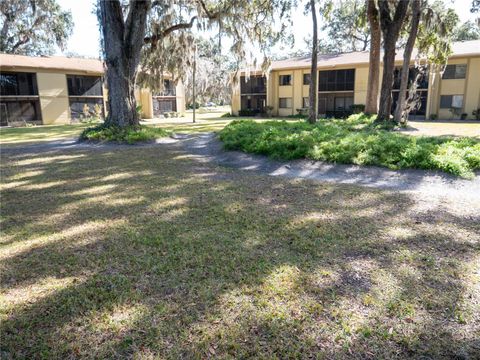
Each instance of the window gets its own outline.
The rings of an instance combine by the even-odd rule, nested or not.
[[[97,111],[100,111],[102,117],[103,115],[103,98],[98,98],[92,97],[94,98],[80,97],[70,97],[69,99],[70,111],[72,119],[80,119],[84,117],[95,116],[97,115]]]
[[[0,118],[1,116],[2,126],[8,125],[8,123],[21,121],[22,122],[34,122],[40,120],[40,106],[38,100],[23,100],[3,99],[0,103],[1,113]]]
[[[309,97],[303,97],[303,102],[302,107],[304,108],[308,108],[309,106]]]
[[[240,110],[242,111],[242,115],[248,116],[259,113],[263,112],[266,105],[266,95],[241,95]]]
[[[165,112],[169,112],[176,111],[176,101],[175,99],[171,99],[153,98],[153,112],[155,116],[159,116],[164,114]]]
[[[90,116],[97,116],[99,111],[102,117],[104,113],[103,104],[103,99],[102,78],[98,76],[89,76],[67,75],[67,82],[69,97],[71,119],[78,119]]]
[[[291,85],[291,75],[281,75],[280,74],[279,79],[280,86],[286,86]]]
[[[311,79],[311,74],[303,74],[303,85],[310,85]]]
[[[38,91],[37,86],[36,77],[34,73],[0,73],[0,96],[38,96]]]
[[[261,94],[266,93],[266,77],[264,76],[255,75],[248,78],[248,79],[244,76],[242,76],[240,81],[241,91],[242,94]]]
[[[163,90],[160,92],[154,94],[154,96],[174,96],[176,95],[176,91],[174,82],[171,80],[164,80]]]
[[[464,79],[466,76],[467,65],[465,64],[460,64],[456,65],[447,65],[443,74],[442,79]]]
[[[41,114],[36,77],[36,73],[8,72],[0,72],[0,125],[5,126],[10,123],[21,122],[41,122]]]
[[[69,96],[102,96],[103,92],[102,89],[102,82],[101,77],[97,76],[81,76],[67,75],[67,80],[68,90]]]
[[[348,69],[346,70],[341,70],[319,71],[319,91],[354,91],[355,69]]]
[[[318,111],[322,116],[331,117],[335,117],[340,118],[349,116],[352,112],[352,107],[354,99],[353,93],[320,93],[318,100]]]
[[[440,102],[440,108],[445,109],[456,108],[461,109],[463,106],[463,95],[441,95]]]
[[[174,96],[176,95],[176,91],[174,82],[171,80],[164,80],[163,88],[162,91],[153,93],[153,96],[159,97],[166,96]]]
[[[414,67],[410,67],[408,75],[408,87],[412,84],[414,80],[417,80],[417,90],[424,90],[428,89],[428,71],[424,70],[422,74],[419,74],[420,70]],[[399,90],[401,83],[401,68],[397,67],[394,71],[394,77],[393,90]]]
[[[279,98],[279,108],[291,108],[292,106],[292,98]]]
[[[334,104],[335,107],[335,111],[343,112],[347,112],[351,111],[351,108],[353,104],[353,97],[335,97]]]

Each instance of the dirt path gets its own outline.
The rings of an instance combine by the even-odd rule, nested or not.
[[[418,170],[406,170],[394,171],[379,167],[334,164],[308,160],[280,161],[273,160],[263,156],[248,154],[236,151],[225,151],[214,133],[200,133],[191,135],[178,134],[172,138],[159,139],[156,143],[139,146],[156,146],[169,147],[184,151],[204,162],[209,162],[231,168],[270,175],[296,179],[308,179],[318,181],[345,184],[349,184],[409,193],[415,195],[424,210],[445,206],[458,213],[474,213],[477,208],[480,212],[480,175],[472,180],[461,179],[441,172]],[[56,149],[112,147],[133,147],[129,145],[79,143],[73,140],[58,141],[18,147],[7,147],[2,149],[2,156],[6,156],[10,153],[37,151],[46,151]]]
[[[204,157],[206,161],[211,161],[220,165],[247,171],[253,171],[274,176],[281,176],[291,178],[301,178],[327,182],[358,185],[395,191],[407,192],[415,194],[425,207],[432,208],[448,203],[450,208],[454,207],[459,212],[463,212],[464,208],[480,208],[480,177],[477,173],[476,179],[470,180],[461,179],[441,172],[418,170],[405,170],[395,171],[380,167],[334,164],[308,160],[276,161],[263,156],[248,154],[236,151],[224,151],[221,143],[212,132],[190,136],[179,136],[179,142],[187,152]]]

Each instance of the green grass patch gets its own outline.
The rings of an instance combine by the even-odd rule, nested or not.
[[[12,145],[43,142],[55,140],[62,140],[78,136],[88,125],[84,123],[79,123],[77,124],[53,125],[30,126],[28,127],[0,128],[0,142],[2,146],[8,145]]]
[[[394,170],[408,168],[439,170],[466,178],[474,178],[474,172],[480,168],[480,141],[472,138],[440,137],[415,137],[391,131],[383,124],[375,124],[372,118],[359,113],[344,120],[322,120],[313,125],[302,121],[292,122],[280,121],[256,122],[248,120],[233,121],[220,132],[220,138],[224,143],[226,149],[237,150],[270,156],[277,159],[290,159],[305,158],[345,164],[370,165],[383,166]]]
[[[102,124],[102,125],[95,127],[85,129],[82,133],[80,137],[83,140],[98,141],[108,141],[112,142],[132,144],[140,142],[151,142],[158,138],[169,136],[171,132],[162,128],[145,126],[130,126],[126,127],[106,126]]]

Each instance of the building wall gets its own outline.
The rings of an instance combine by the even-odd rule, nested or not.
[[[232,88],[231,110],[231,114],[238,115],[241,105],[240,86],[238,84],[234,84]]]
[[[438,119],[452,119],[452,114],[449,109],[440,109],[440,95],[464,95],[462,113],[467,113],[467,119],[474,119],[472,112],[480,107],[480,57],[451,58],[447,64],[467,64],[467,73],[465,79],[442,79],[439,72],[429,74],[429,88],[427,102],[426,117],[429,118],[431,114],[436,114]],[[293,115],[297,113],[296,109],[302,108],[303,102],[303,97],[309,97],[309,85],[303,85],[303,74],[310,73],[310,67],[309,68],[295,69],[272,70],[268,76],[267,85],[267,105],[272,106],[274,115],[279,116]],[[367,63],[358,65],[345,65],[325,68],[319,67],[318,71],[325,70],[355,69],[354,104],[365,104],[369,73]],[[240,90],[235,90],[232,94],[232,112],[237,115],[240,108]],[[292,86],[279,86],[279,75],[292,75]],[[292,107],[279,109],[279,100],[283,97],[292,97]],[[380,83],[381,85],[383,68],[380,67]],[[401,66],[401,62],[397,62],[396,66]]]
[[[103,73],[89,73],[71,70],[67,71],[61,71],[53,69],[43,69],[16,67],[12,68],[2,67],[2,71],[35,73],[37,78],[37,84],[42,120],[43,125],[58,124],[69,124],[71,120],[69,105],[69,98],[67,82],[67,75],[103,76]],[[136,89],[135,96],[138,104],[142,106],[142,117],[148,119],[154,118],[153,112],[152,95],[150,91],[146,89]],[[183,83],[179,82],[176,87],[176,98],[177,112],[181,113],[185,113],[185,95]],[[103,83],[103,97],[105,116],[107,111],[106,103],[108,98],[108,91]]]
[[[67,83],[65,74],[49,73],[43,73],[37,72],[37,81],[43,124],[47,125],[52,124],[62,124],[70,122],[69,103]]]
[[[366,102],[368,79],[368,66],[360,66],[355,68],[355,73],[354,96],[354,104],[365,104]]]
[[[465,93],[464,104],[464,112],[468,114],[468,118],[474,119],[476,117],[471,113],[475,110],[480,109],[480,56],[475,58],[469,58],[467,68],[467,81]]]
[[[295,110],[294,109],[294,87],[296,84],[295,80],[294,71],[278,71],[280,72],[275,72],[273,76],[276,78],[276,83],[278,87],[278,98],[277,98],[274,106],[277,110],[278,116],[284,116],[293,115]],[[292,104],[290,108],[279,108],[279,98],[292,98]],[[292,75],[291,85],[280,85],[279,80],[280,75]]]
[[[141,105],[142,111],[142,119],[151,119],[155,117],[153,106],[153,102],[152,93],[149,89],[145,88],[140,89],[138,87],[135,91],[135,97],[138,105]],[[183,83],[179,81],[176,86],[176,105],[178,113],[184,113],[186,108],[185,99],[185,91]]]
[[[186,108],[185,89],[183,82],[179,81],[176,86],[176,100],[177,112],[182,113],[182,114],[185,112]]]
[[[147,119],[151,119],[154,117],[153,110],[153,104],[152,93],[147,89],[141,89],[139,92],[140,96],[139,97],[139,103],[142,107],[142,112],[143,118]]]
[[[310,74],[310,68],[299,69],[285,70],[280,71],[276,70],[271,71],[267,91],[270,96],[267,96],[267,104],[273,107],[273,114],[280,116],[297,115],[297,109],[303,108],[303,98],[309,97],[309,85],[303,85],[303,74]],[[343,66],[332,68],[318,68],[319,71],[326,70],[356,69],[354,99],[355,104],[364,104],[366,100],[366,94],[368,78],[368,66],[362,66],[358,67],[352,66]],[[279,108],[278,98],[282,97],[292,97],[292,108],[286,109]],[[279,75],[292,75],[292,86],[279,86]]]

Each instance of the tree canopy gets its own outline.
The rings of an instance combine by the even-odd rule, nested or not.
[[[70,12],[62,10],[56,0],[0,0],[0,52],[13,54],[32,55],[48,55],[53,54],[55,44],[63,49],[72,31],[73,25],[72,17]]]
[[[472,21],[467,21],[460,25],[454,30],[453,39],[455,41],[477,40],[480,39],[480,27]]]
[[[162,86],[161,76],[167,72],[173,74],[177,78],[186,78],[191,69],[195,43],[199,33],[217,33],[220,38],[225,37],[230,39],[232,43],[228,53],[235,64],[245,64],[247,58],[253,59],[254,65],[261,65],[265,70],[269,64],[267,55],[270,51],[273,44],[285,37],[287,26],[283,20],[288,21],[289,17],[289,11],[292,5],[291,0],[254,1],[244,0],[231,2],[202,0],[170,0],[159,3],[154,1],[148,19],[145,41],[145,45],[142,50],[141,71],[150,75],[146,77],[140,77],[139,80],[151,88]],[[257,59],[249,50],[253,42],[265,56],[261,59]],[[216,55],[220,55],[220,49],[216,48]],[[201,60],[199,66],[205,65],[205,61]],[[200,57],[205,59],[209,55]],[[213,55],[210,60],[215,60]]]
[[[218,39],[208,39],[197,36],[195,43],[197,47],[196,76],[195,83],[197,95],[197,102],[204,103],[210,101],[214,102],[218,104],[229,102],[231,93],[230,73],[235,70],[235,65],[233,57],[229,54],[222,54],[220,45]],[[185,93],[187,104],[193,103],[192,91],[193,87],[192,71],[188,71],[184,79],[185,89]]]
[[[133,90],[137,82],[137,74],[140,66],[140,74],[148,74],[148,76],[140,76],[138,80],[153,89],[161,88],[163,75],[168,72],[178,78],[183,78],[192,65],[192,57],[194,46],[194,37],[190,29],[216,31],[232,39],[230,51],[238,63],[245,61],[249,44],[256,43],[263,54],[268,53],[273,44],[285,36],[292,0],[253,1],[247,0],[226,1],[220,0],[167,0],[163,1],[139,0],[122,1],[118,0],[99,0],[98,11],[107,67],[107,83],[109,90],[109,114],[106,123],[119,126],[138,125],[138,118]],[[268,61],[263,61],[264,69],[268,65]]]
[[[319,41],[319,47],[323,52],[338,53],[353,51],[363,51],[367,50],[370,42],[370,33],[366,13],[366,5],[364,0],[347,0],[339,2],[334,2],[331,10],[325,13],[324,9],[319,10],[325,14],[323,23],[320,29],[327,35]]]

